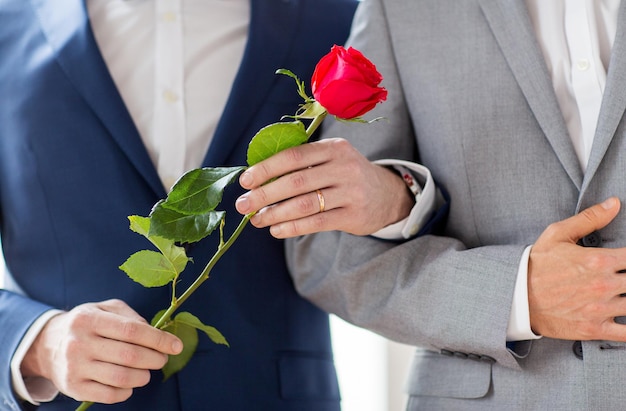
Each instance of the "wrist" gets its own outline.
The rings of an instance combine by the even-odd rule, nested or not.
[[[25,354],[20,365],[20,371],[23,377],[41,377],[50,379],[50,373],[46,371],[51,369],[48,365],[52,356],[52,349],[47,341],[48,335],[56,322],[60,316],[58,313],[48,320],[35,338]]]
[[[385,167],[385,168],[393,178],[392,188],[393,186],[393,192],[396,193],[396,201],[393,202],[396,206],[390,214],[390,220],[387,224],[392,224],[405,219],[408,217],[416,203],[416,199],[420,192],[420,186],[413,178],[410,172],[403,167],[399,166]]]

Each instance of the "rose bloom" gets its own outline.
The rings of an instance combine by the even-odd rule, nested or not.
[[[318,62],[312,77],[311,85],[313,96],[330,114],[343,119],[351,119],[359,117],[371,110],[380,102],[386,100],[387,90],[378,86],[383,78],[373,63],[369,60],[359,51],[351,47],[347,49],[336,45],[331,48],[331,51]]]

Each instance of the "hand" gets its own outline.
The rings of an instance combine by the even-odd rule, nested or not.
[[[170,355],[178,354],[182,349],[182,342],[172,334],[153,328],[124,302],[117,300],[107,301],[80,305],[68,312],[53,317],[43,329],[27,353],[22,363],[21,369],[24,376],[41,376],[51,380],[61,392],[80,401],[89,401],[110,404],[124,401],[130,397],[134,388],[146,385],[150,379],[150,371],[162,368]]]
[[[600,204],[595,205],[568,219],[552,224],[545,230],[531,249],[528,276],[528,292],[531,326],[534,332],[547,337],[572,340],[603,340],[626,341],[626,327],[614,322],[614,317],[626,315],[626,299],[620,295],[626,292],[626,275],[622,273],[626,266],[626,249],[585,248],[576,244],[579,239],[608,225],[620,211],[619,199],[611,198]]]
[[[271,234],[279,239],[323,231],[339,230],[358,235],[371,234],[388,225],[407,217],[414,204],[414,198],[399,175],[383,167],[373,164],[359,153],[350,143],[342,139],[328,139],[287,149],[249,168],[240,178],[241,187],[251,190],[236,201],[236,209],[243,214],[259,210],[250,222],[256,227],[270,227]],[[323,195],[324,209],[321,213],[321,203],[317,190]],[[278,178],[267,185],[261,185],[273,178]]]

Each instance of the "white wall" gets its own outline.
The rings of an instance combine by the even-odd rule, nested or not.
[[[334,316],[331,316],[331,325],[334,353],[342,397],[342,411],[403,411],[406,403],[406,396],[403,389],[412,353],[411,347],[389,341],[373,333],[356,327]],[[0,289],[3,284],[4,261],[0,252]]]
[[[358,328],[346,322],[335,316],[331,316],[331,325],[334,354],[342,397],[342,411],[401,411],[405,409],[407,396],[403,391],[413,351],[412,347],[390,341],[366,330]]]

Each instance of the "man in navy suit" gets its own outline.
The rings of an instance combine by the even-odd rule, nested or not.
[[[192,362],[180,373],[162,383],[159,374],[148,375],[181,349],[178,340],[169,334],[153,329],[143,322],[168,304],[169,289],[145,289],[129,280],[117,267],[131,254],[147,247],[146,240],[128,230],[127,215],[147,215],[154,203],[164,196],[179,168],[245,164],[246,143],[259,128],[294,112],[300,102],[292,80],[272,74],[278,68],[287,68],[308,80],[319,57],[347,39],[355,3],[348,0],[262,0],[222,2],[218,22],[202,24],[202,11],[189,1],[0,0],[0,230],[8,274],[0,298],[0,409],[15,410],[40,405],[41,410],[68,410],[77,406],[75,399],[118,404],[112,410],[339,410],[339,395],[331,349],[327,315],[297,295],[285,267],[283,245],[265,230],[247,229],[214,270],[211,279],[184,307],[221,331],[230,343],[230,348],[215,345],[202,337]],[[223,57],[227,68],[214,75],[215,96],[197,85],[207,67],[220,67],[221,51],[212,50],[198,33],[211,32],[216,24],[226,35],[212,39],[219,46],[232,43],[236,54]],[[189,281],[215,250],[215,239],[197,245],[189,251],[196,262],[182,281]],[[232,206],[242,191],[234,187],[225,192],[226,232],[231,232],[239,217]],[[239,19],[232,25],[224,24],[233,13]],[[203,57],[219,59],[203,67]]]

